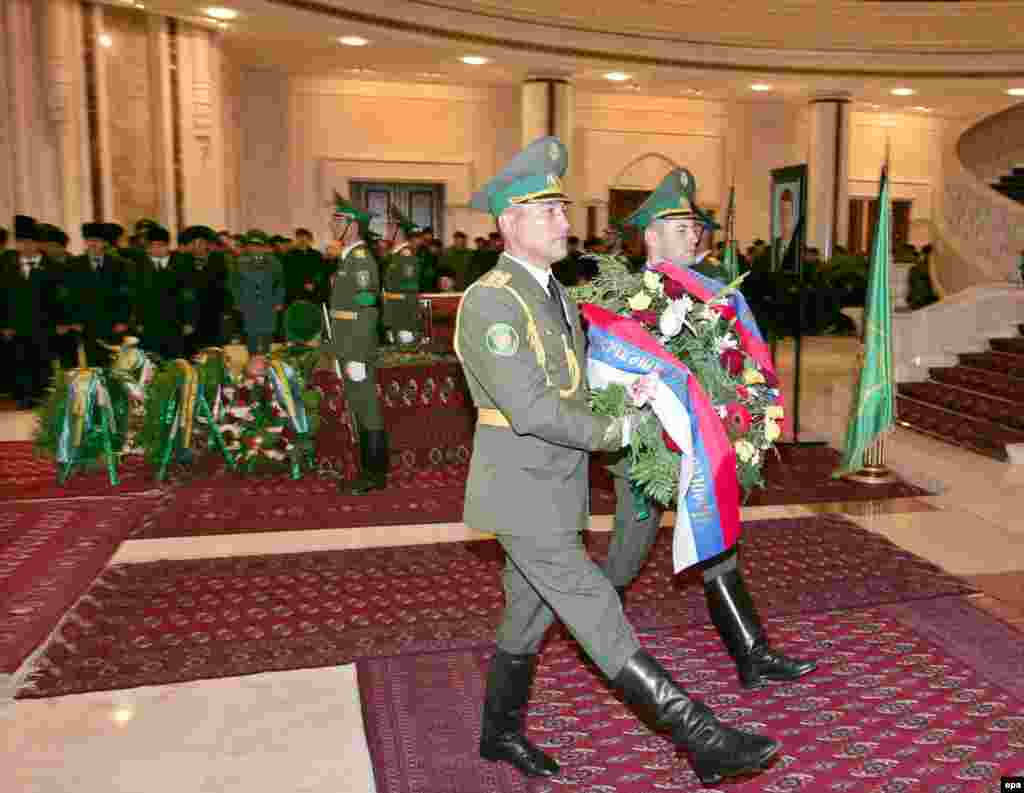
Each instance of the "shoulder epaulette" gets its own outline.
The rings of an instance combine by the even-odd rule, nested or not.
[[[481,286],[495,288],[502,288],[508,285],[512,278],[511,274],[506,271],[500,270],[491,270],[475,282]]]

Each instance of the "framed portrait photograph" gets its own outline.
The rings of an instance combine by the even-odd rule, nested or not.
[[[412,223],[422,228],[428,227],[435,228],[434,215],[434,200],[435,196],[433,191],[414,191],[410,193],[410,218]]]
[[[373,232],[383,237],[386,235],[387,221],[391,196],[390,190],[367,188],[365,192],[366,208],[371,217],[370,228]]]
[[[807,199],[807,164],[802,164],[771,170],[771,237],[773,269],[799,270],[802,255]]]

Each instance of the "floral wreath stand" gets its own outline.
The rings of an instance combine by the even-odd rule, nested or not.
[[[59,419],[60,425],[57,449],[57,483],[63,486],[76,468],[83,464],[83,450],[91,438],[98,438],[106,464],[109,481],[113,487],[119,484],[114,436],[116,421],[103,371],[97,368],[77,368],[66,371],[67,393],[66,401]]]
[[[160,452],[156,480],[163,481],[169,464],[176,447],[190,457],[191,453],[194,420],[198,416],[206,420],[208,429],[207,444],[209,448],[215,447],[224,458],[229,468],[234,470],[237,464],[235,456],[227,446],[215,420],[205,393],[205,389],[196,367],[186,360],[178,359],[173,363],[177,373],[177,387],[173,397],[162,407],[162,421],[168,428]]]

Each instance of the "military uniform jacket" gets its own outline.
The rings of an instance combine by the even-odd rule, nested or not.
[[[333,327],[334,351],[340,361],[373,361],[376,357],[379,312],[378,307],[380,288],[378,265],[365,243],[360,241],[346,250],[340,260],[331,295],[330,305]]]
[[[246,333],[253,335],[272,334],[276,324],[276,314],[273,307],[283,304],[285,295],[284,274],[280,260],[272,253],[252,255],[248,254],[240,256],[230,278],[230,289],[236,306],[244,316]]]
[[[474,403],[481,412],[481,422],[477,425],[466,493],[464,519],[471,528],[499,533],[525,535],[586,529],[589,521],[588,452],[621,448],[620,422],[593,414],[588,407],[584,363],[585,340],[576,308],[560,289],[573,329],[571,341],[559,312],[542,287],[524,267],[506,255],[501,257],[496,267],[465,291],[456,319],[456,351],[462,363]],[[511,425],[503,428],[482,422],[496,411]]]

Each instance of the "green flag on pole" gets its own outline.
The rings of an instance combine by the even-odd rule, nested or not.
[[[734,231],[735,221],[735,187],[733,186],[730,191],[726,222],[726,239],[722,262],[722,266],[727,275],[727,283],[731,283],[739,276],[739,266],[736,240]]]
[[[892,366],[891,304],[889,290],[889,282],[891,251],[891,210],[887,160],[881,175],[878,204],[879,210],[867,289],[864,338],[864,358],[846,436],[842,464],[833,476],[838,477],[859,471],[863,467],[865,452],[880,435],[894,426],[895,421]]]

